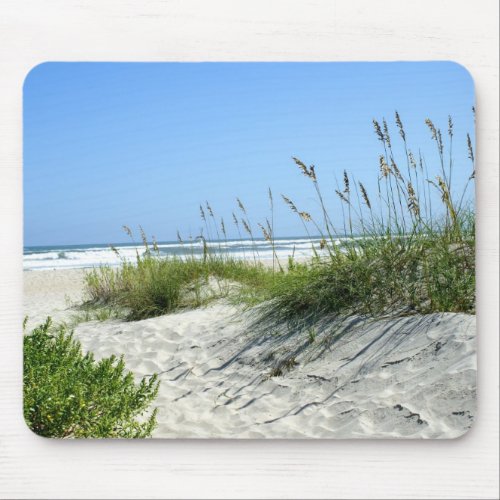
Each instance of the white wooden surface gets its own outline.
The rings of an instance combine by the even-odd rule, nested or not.
[[[2,0],[0,7],[0,447],[0,498],[191,498],[198,497],[305,498],[498,498],[498,325],[498,1],[424,0],[409,2],[398,0],[303,0],[183,0],[161,1],[99,0]],[[461,440],[445,442],[362,441],[228,441],[60,442],[40,439],[26,429],[21,414],[22,228],[22,81],[31,66],[49,60],[93,61],[320,60],[431,60],[459,61],[469,69],[476,81],[478,118],[478,257],[479,409],[475,427]]]

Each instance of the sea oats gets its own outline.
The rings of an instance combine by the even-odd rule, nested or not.
[[[265,240],[271,242],[271,238],[270,234],[262,224],[258,223],[258,225],[260,228],[263,234]]]
[[[384,177],[388,177],[388,176],[391,172],[390,168],[387,164],[384,156],[380,154],[379,159],[380,168],[381,176]]]
[[[439,188],[441,192],[441,197],[448,210],[448,214],[449,214],[454,225],[457,219],[457,214],[452,202],[449,189],[444,180],[440,176],[436,176],[438,183]]]
[[[225,219],[221,218],[221,230],[224,236],[225,238],[226,236],[226,230],[224,220]]]
[[[391,167],[392,171],[397,178],[402,181],[404,180],[400,171],[397,165],[394,161],[395,160],[391,160]]]
[[[384,135],[382,132],[380,125],[377,120],[373,119],[372,121],[374,126],[375,132],[381,142],[384,142]]]
[[[315,166],[313,165],[311,165],[309,170],[310,174],[310,178],[314,180],[312,181],[316,181],[317,179],[315,171]]]
[[[246,214],[246,210],[244,205],[240,199],[238,198],[236,198],[238,205],[241,211],[245,214]]]
[[[246,232],[251,236],[252,234],[251,228],[249,226],[247,222],[243,219],[241,219],[241,221]]]
[[[122,227],[125,233],[131,238],[133,238],[133,235],[131,230],[127,225],[123,225]]]
[[[416,169],[417,166],[416,161],[412,152],[410,150],[408,153],[409,162],[413,169]]]
[[[299,159],[295,157],[292,157],[292,158],[304,175],[309,176],[309,171],[306,165]]]
[[[439,188],[441,192],[441,197],[443,202],[448,206],[451,201],[449,191],[447,186],[445,182],[442,178],[441,176],[436,176],[436,179],[438,183]]]
[[[431,135],[432,139],[437,140],[437,131],[432,121],[428,118],[427,119],[426,117],[425,122],[431,132]]]
[[[350,183],[348,175],[346,171],[347,170],[344,170],[343,175],[344,188],[344,192],[345,194],[349,194],[350,192]]]
[[[308,168],[301,160],[295,157],[291,157],[304,175],[310,178],[314,181],[316,181],[315,167],[312,165]]]
[[[282,195],[281,195],[286,204],[290,207],[293,212],[298,213],[298,210],[294,203],[288,198],[286,196]]]
[[[206,207],[209,214],[212,218],[214,218],[214,214],[212,209],[208,201],[206,201]]]
[[[401,136],[404,142],[405,140],[406,142],[406,137],[403,125],[398,112],[396,110],[395,115],[395,120]]]
[[[142,242],[146,249],[148,249],[148,244],[146,235],[144,230],[142,226],[140,225],[139,224],[139,228]]]
[[[364,186],[360,181],[359,183],[360,188],[362,195],[362,197],[369,209],[371,209],[371,204],[366,190]]]
[[[474,163],[474,153],[471,139],[469,133],[467,133],[467,140],[468,156],[470,160]]]
[[[383,122],[383,127],[384,137],[387,144],[390,149],[391,147],[391,141],[390,137],[387,123],[384,117]]]
[[[347,199],[343,193],[338,190],[335,190],[336,194],[340,197],[341,200],[349,204],[349,200]]]
[[[269,234],[272,236],[273,232],[271,225],[268,219],[266,217],[266,223]]]
[[[437,131],[437,142],[440,154],[442,155],[443,153],[444,148],[442,138],[441,131],[439,128]]]
[[[413,211],[416,216],[419,217],[420,215],[420,209],[417,197],[411,182],[408,182],[407,186],[408,196],[409,196],[408,201],[408,208]]]

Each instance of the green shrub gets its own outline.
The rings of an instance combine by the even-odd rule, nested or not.
[[[65,326],[53,327],[49,317],[46,322],[24,337],[24,417],[27,424],[35,433],[45,437],[72,438],[140,438],[150,436],[156,425],[157,408],[145,416],[149,405],[156,397],[159,386],[156,375],[135,384],[132,373],[126,372],[123,358],[109,357],[96,362],[91,352],[83,355],[79,342],[73,339],[72,333],[67,332]]]

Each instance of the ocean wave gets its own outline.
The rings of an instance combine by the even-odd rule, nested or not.
[[[26,248],[24,253],[23,266],[25,270],[84,268],[90,268],[102,265],[117,266],[123,261],[133,262],[138,255],[144,255],[144,247],[137,245],[116,245],[112,248],[108,246],[93,245],[80,247],[72,246],[64,247]],[[221,241],[206,241],[207,247],[211,252],[218,252],[240,259],[272,259],[275,251],[278,257],[285,260],[292,255],[296,257],[307,257],[313,255],[313,246],[318,250],[321,239],[317,238],[306,239],[302,238],[285,238],[275,240],[274,250],[269,242],[261,239],[252,241],[248,239]],[[161,257],[177,256],[177,257],[190,256],[197,258],[203,258],[203,242],[200,240],[184,242],[185,243],[175,242],[158,243],[158,249]],[[113,249],[114,248],[118,251],[118,255]]]

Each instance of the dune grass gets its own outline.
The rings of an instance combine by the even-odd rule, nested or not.
[[[266,306],[267,310],[286,319],[294,317],[317,317],[331,313],[343,313],[376,316],[393,313],[427,313],[441,311],[474,313],[475,307],[475,293],[473,235],[473,225],[465,219],[463,230],[469,232],[468,239],[457,242],[448,235],[436,233],[397,239],[391,236],[382,236],[376,239],[358,242],[355,249],[348,249],[345,253],[337,252],[324,261],[297,266],[290,272],[278,275],[271,289],[272,300]]]
[[[164,259],[153,253],[147,253],[143,256],[138,255],[135,263],[123,262],[120,268],[98,267],[86,275],[86,287],[90,304],[114,308],[122,312],[122,316],[130,320],[137,320],[166,314],[181,308],[195,308],[204,305],[217,298],[232,296],[244,297],[247,302],[259,302],[259,291],[269,288],[268,282],[273,279],[273,272],[260,264],[213,255],[203,260],[190,257]]]
[[[275,250],[274,205],[273,193],[269,190],[270,217],[257,225],[264,239],[270,243],[273,252],[272,267],[261,265],[255,244],[256,238],[251,221],[243,202],[239,198],[231,219],[241,239],[245,232],[253,244],[246,260],[237,260],[208,245],[202,236],[203,256],[198,258],[188,252],[181,258],[161,258],[155,241],[150,245],[141,228],[144,251],[133,263],[125,262],[117,269],[104,267],[93,270],[86,278],[89,303],[111,306],[123,311],[129,319],[140,319],[172,312],[183,307],[198,307],[215,298],[228,297],[235,301],[252,305],[263,303],[260,312],[287,320],[295,318],[315,318],[332,313],[370,315],[425,313],[443,311],[475,313],[475,216],[470,194],[474,178],[474,152],[469,134],[463,148],[471,166],[468,181],[457,189],[452,182],[454,168],[453,149],[453,121],[449,118],[445,142],[441,130],[428,118],[425,123],[436,148],[436,172],[430,173],[425,158],[410,149],[401,117],[395,112],[395,126],[404,154],[397,160],[387,121],[372,121],[382,150],[378,163],[377,192],[371,193],[347,171],[343,171],[341,184],[334,192],[339,207],[329,208],[314,165],[308,166],[298,158],[293,158],[294,163],[313,188],[320,211],[319,219],[297,206],[289,197],[282,195],[284,202],[297,217],[306,234],[320,237],[320,245],[312,248],[313,256],[310,262],[298,262],[291,257],[287,263],[280,262]],[[224,219],[219,220],[208,202],[199,207],[208,240],[221,242],[227,239]],[[342,212],[343,218],[333,217]]]

